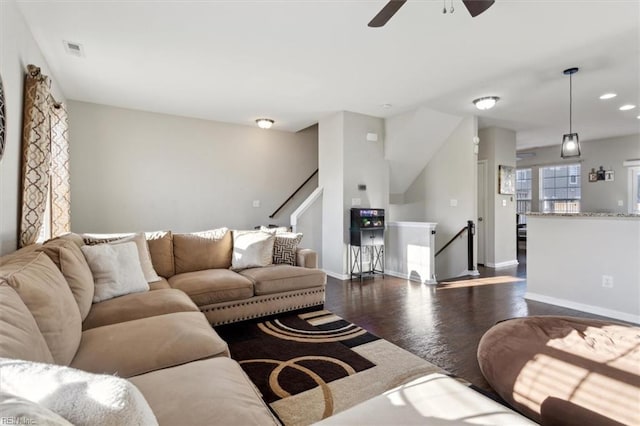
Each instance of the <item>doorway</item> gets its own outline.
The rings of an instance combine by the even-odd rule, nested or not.
[[[486,261],[486,232],[487,202],[486,198],[487,190],[487,160],[478,160],[477,175],[477,222],[476,226],[477,244],[477,263],[484,266]]]

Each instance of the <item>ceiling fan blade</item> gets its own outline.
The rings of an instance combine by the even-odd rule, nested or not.
[[[485,11],[491,6],[492,6],[495,0],[463,0],[463,2],[472,17],[476,17]]]
[[[387,22],[406,2],[406,0],[392,0],[387,3],[373,19],[369,22],[368,27],[380,27],[384,26]]]

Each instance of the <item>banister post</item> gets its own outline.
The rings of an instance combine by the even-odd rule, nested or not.
[[[467,250],[468,254],[468,271],[474,271],[473,252],[473,237],[475,233],[475,229],[474,222],[470,219],[467,223],[468,246]]]

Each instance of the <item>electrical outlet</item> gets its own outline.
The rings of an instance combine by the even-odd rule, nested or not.
[[[456,199],[450,199],[450,206],[453,207],[457,207],[458,205],[458,200]]]
[[[260,200],[253,200],[253,203],[252,204],[254,208],[256,208],[260,207]]]
[[[352,198],[351,202],[352,206],[360,206],[361,204],[361,199],[359,198]]]
[[[608,275],[602,275],[602,287],[607,288],[613,288],[614,284],[613,281],[613,277]]]

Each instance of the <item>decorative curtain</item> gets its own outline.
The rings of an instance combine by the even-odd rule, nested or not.
[[[51,227],[51,237],[62,235],[70,231],[70,180],[69,157],[68,124],[66,107],[64,105],[54,102],[50,111],[51,135],[51,166],[50,170],[51,180],[50,209]]]
[[[68,231],[70,222],[68,157],[67,122],[66,111],[63,106],[54,102],[49,92],[49,78],[41,73],[40,68],[28,64],[24,92],[22,159],[22,197],[20,235],[20,247],[35,243],[42,230],[47,206],[51,206],[52,235],[58,235]]]

